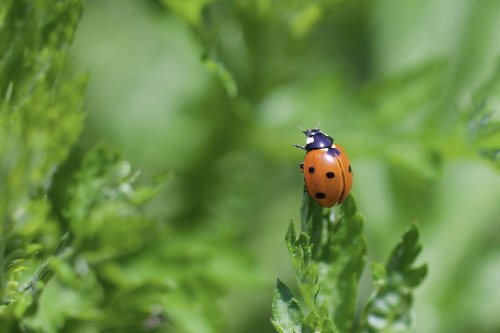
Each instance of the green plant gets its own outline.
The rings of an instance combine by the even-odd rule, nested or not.
[[[413,289],[419,285],[428,273],[426,264],[414,268],[414,262],[422,247],[419,242],[419,233],[416,225],[412,225],[404,235],[401,241],[393,250],[385,266],[377,263],[372,263],[371,270],[376,290],[362,312],[359,322],[355,321],[358,285],[366,262],[367,245],[363,230],[364,218],[357,210],[355,200],[351,194],[338,209],[330,212],[317,205],[305,192],[302,212],[301,231],[297,236],[293,223],[289,226],[286,241],[302,298],[303,305],[294,297],[290,289],[279,279],[275,290],[272,311],[272,323],[280,333],[318,332],[358,332],[362,333],[387,332],[410,332],[413,326],[413,319],[411,311]]]
[[[85,124],[85,113],[82,106],[87,77],[84,73],[73,78],[65,74],[67,54],[83,9],[82,0],[41,1],[13,0],[0,2],[0,48],[2,52],[0,64],[0,156],[0,332],[128,332],[161,331],[216,332],[223,323],[216,300],[230,284],[241,282],[239,271],[249,263],[239,251],[228,251],[232,243],[217,233],[207,235],[200,230],[183,231],[146,212],[146,205],[161,192],[165,185],[166,177],[162,175],[141,184],[139,174],[122,156],[104,143],[85,151],[77,142]]]
[[[274,275],[289,283],[293,279],[286,250],[280,243],[283,215],[299,215],[301,177],[296,165],[300,156],[290,145],[301,137],[295,126],[312,126],[318,123],[348,149],[357,173],[356,201],[368,221],[361,230],[345,232],[345,226],[360,227],[359,221],[332,226],[318,217],[329,213],[311,208],[315,223],[332,229],[309,228],[310,220],[286,241],[295,253],[311,251],[304,261],[312,271],[298,271],[304,282],[292,288],[296,301],[281,283],[276,295],[296,304],[290,313],[298,319],[284,326],[356,331],[400,314],[377,315],[379,306],[397,289],[405,312],[420,271],[403,283],[398,278],[401,265],[371,265],[377,296],[364,308],[369,274],[363,274],[365,235],[373,258],[383,257],[407,220],[418,219],[426,249],[423,259],[433,270],[423,285],[414,308],[419,317],[417,332],[498,332],[500,328],[498,280],[499,242],[498,168],[500,141],[498,122],[499,74],[497,69],[500,3],[469,0],[460,1],[264,0],[203,0],[89,1],[77,0],[1,0],[0,5],[0,287],[0,333],[31,332],[246,332],[274,332],[268,313]],[[346,207],[338,207],[336,223],[346,209],[354,204],[346,200]],[[358,237],[357,248],[346,240]],[[343,249],[325,244],[345,243]],[[303,266],[302,259],[296,259],[293,266]],[[344,271],[352,280],[341,279]],[[407,240],[415,236],[411,228]]]
[[[62,231],[53,214],[53,209],[48,193],[52,185],[55,170],[63,163],[83,129],[84,117],[82,110],[82,100],[86,79],[84,75],[68,79],[62,75],[68,47],[71,43],[82,9],[82,1],[62,1],[51,7],[48,1],[5,1],[0,4],[0,49],[4,50],[0,67],[0,90],[3,96],[0,106],[0,185],[0,297],[2,318],[20,318],[29,308],[38,294],[39,285],[49,257],[54,255],[61,240]],[[15,329],[6,323],[0,329],[11,333]]]

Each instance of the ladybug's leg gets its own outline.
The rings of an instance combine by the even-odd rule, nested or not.
[[[306,150],[306,147],[305,146],[301,146],[297,144],[294,144],[293,146],[300,149],[305,150]]]
[[[304,163],[300,163],[299,166],[302,171],[303,171],[304,167]]]

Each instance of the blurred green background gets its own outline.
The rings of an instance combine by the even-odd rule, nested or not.
[[[101,141],[109,142],[148,177],[168,170],[172,175],[165,192],[147,207],[153,215],[189,235],[196,233],[227,241],[229,249],[239,253],[249,268],[232,277],[235,271],[219,266],[220,274],[233,281],[219,295],[227,332],[274,332],[269,322],[272,291],[277,277],[292,284],[293,278],[283,238],[288,222],[299,218],[303,184],[298,166],[304,154],[291,146],[305,141],[297,127],[310,128],[318,124],[350,153],[355,176],[354,191],[365,217],[371,259],[382,261],[407,225],[416,219],[421,224],[424,247],[423,261],[429,262],[429,276],[416,294],[417,332],[500,332],[500,176],[499,106],[500,2],[465,0],[385,1],[201,0],[126,1],[88,0],[69,58],[73,71],[89,70],[90,78],[86,99],[87,125],[80,144],[83,150]],[[372,287],[365,282],[360,298],[368,298]]]

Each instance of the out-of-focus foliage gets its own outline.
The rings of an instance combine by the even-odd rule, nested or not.
[[[474,94],[469,106],[463,111],[468,122],[468,132],[472,142],[477,148],[482,156],[492,161],[497,169],[500,169],[500,114],[499,109],[500,105],[497,97],[500,93],[500,65]]]
[[[191,332],[213,332],[221,323],[215,301],[226,283],[218,272],[211,272],[211,266],[223,263],[229,270],[231,256],[227,254],[222,245],[213,244],[193,234],[188,239],[141,212],[141,206],[162,188],[163,178],[147,186],[135,186],[136,172],[132,171],[130,164],[104,146],[99,146],[86,155],[79,170],[69,185],[67,203],[63,213],[64,219],[69,225],[69,241],[59,255],[48,259],[48,268],[56,275],[49,282],[43,292],[38,310],[31,317],[24,319],[24,325],[41,332],[71,332],[87,329],[115,332],[132,331],[164,331],[179,330]],[[64,301],[54,303],[55,299]]]
[[[418,241],[419,236],[417,227],[413,226],[405,234],[402,240],[393,250],[386,267],[376,263],[372,263],[376,292],[366,306],[358,324],[356,318],[356,313],[358,285],[366,262],[367,248],[366,238],[363,233],[364,217],[358,212],[354,198],[351,194],[338,209],[322,209],[308,194],[304,192],[304,198],[301,233],[297,236],[293,224],[290,224],[286,239],[290,256],[306,311],[302,310],[300,303],[284,283],[279,280],[275,289],[272,310],[272,322],[278,332],[294,333],[309,332],[411,332],[414,327],[412,307],[412,291],[421,283],[427,272],[427,265],[416,268],[411,267],[422,248]],[[321,236],[312,238],[318,232]]]
[[[35,272],[42,270],[46,258],[55,252],[61,237],[60,227],[52,214],[52,206],[47,196],[55,170],[66,158],[70,150],[82,131],[84,116],[81,110],[85,77],[79,76],[73,79],[62,79],[61,72],[66,60],[66,54],[82,10],[81,1],[61,1],[55,6],[49,6],[49,1],[41,1],[34,3],[27,1],[5,1],[0,4],[0,47],[2,51],[0,66],[0,89],[2,96],[0,107],[0,274],[0,299],[2,320],[1,331],[16,332],[15,318],[22,318],[38,294],[39,277]],[[36,280],[29,279],[34,274]]]
[[[125,324],[133,331],[200,332],[275,332],[268,318],[276,275],[287,282],[294,279],[282,238],[288,219],[299,220],[303,181],[297,166],[303,155],[290,145],[303,139],[296,127],[322,126],[350,155],[355,176],[354,187],[359,207],[368,220],[365,227],[370,257],[379,261],[413,218],[419,220],[423,244],[422,260],[431,267],[425,282],[416,292],[417,332],[499,332],[500,326],[498,289],[500,248],[500,178],[498,174],[498,58],[500,54],[500,4],[494,1],[454,0],[371,1],[367,0],[216,0],[122,0],[86,0],[84,14],[80,0],[4,0],[0,2],[0,188],[1,332],[16,332],[30,328],[65,331],[122,331]],[[358,291],[361,305],[375,289],[363,276]],[[160,183],[143,181],[169,169],[169,179],[163,192]],[[88,70],[88,76],[61,72],[67,60],[74,73]],[[86,84],[85,114],[81,111],[83,90]],[[140,179],[126,161],[142,170]]]
[[[412,225],[409,230],[405,233],[402,240],[393,250],[385,267],[376,263],[372,263],[372,275],[376,286],[376,290],[375,294],[369,302],[363,312],[359,332],[367,333],[372,332],[412,332],[415,326],[414,315],[412,310],[413,300],[412,290],[420,284],[427,274],[427,265],[422,265],[417,267],[413,267],[414,262],[421,251],[422,247],[419,241],[419,232],[416,225]]]
[[[248,263],[239,251],[229,251],[232,239],[221,239],[219,234],[204,235],[200,232],[182,232],[173,228],[160,218],[144,212],[146,203],[159,194],[165,184],[165,176],[159,176],[147,185],[137,184],[139,173],[115,151],[102,144],[85,153],[75,146],[84,126],[82,102],[86,76],[67,78],[64,74],[68,51],[83,8],[82,1],[32,1],[4,1],[0,4],[2,56],[0,66],[0,91],[5,92],[0,107],[0,217],[0,332],[169,332],[174,331],[197,332],[218,332],[224,320],[219,312],[218,299],[229,285],[253,279],[240,273],[247,268]]]

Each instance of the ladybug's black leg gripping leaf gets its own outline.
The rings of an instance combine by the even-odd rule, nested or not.
[[[302,146],[297,144],[293,144],[294,147],[304,150],[308,150],[304,147],[306,146]]]

